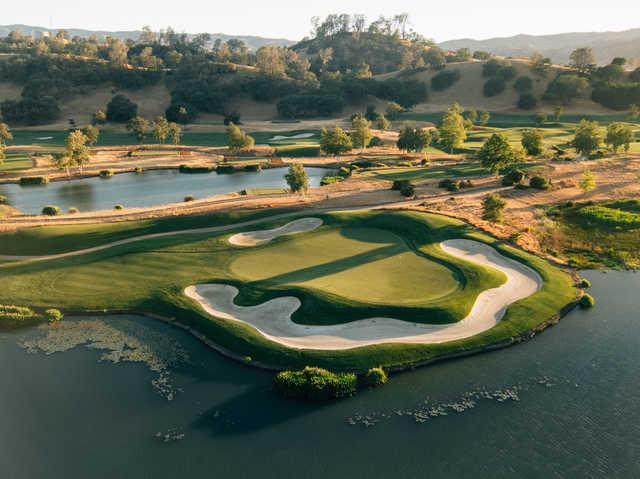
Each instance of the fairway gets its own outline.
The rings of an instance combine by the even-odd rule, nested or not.
[[[452,293],[458,288],[459,284],[452,270],[434,261],[413,252],[399,236],[388,231],[374,228],[348,228],[334,229],[266,246],[242,255],[231,264],[231,271],[241,279],[252,281],[263,281],[267,284],[284,285],[289,284],[315,289],[356,301],[385,304],[408,305],[424,304]]]

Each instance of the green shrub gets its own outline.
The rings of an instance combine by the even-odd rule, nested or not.
[[[77,211],[79,211],[77,207],[71,207],[68,209],[68,213],[71,214],[75,214],[79,212]]]
[[[542,190],[546,190],[551,188],[551,184],[549,180],[548,179],[541,176],[535,176],[530,179],[529,186],[536,189]]]
[[[351,170],[348,168],[343,166],[342,168],[341,166],[338,172],[338,176],[345,178],[351,175]]]
[[[589,222],[598,224],[603,226],[623,228],[636,228],[640,227],[640,214],[600,205],[588,205],[579,209],[577,213],[581,218]]]
[[[336,374],[321,368],[307,366],[301,371],[285,371],[281,372],[276,375],[274,384],[276,391],[286,398],[290,398],[314,400],[326,400],[351,396],[356,393],[357,379],[356,374]]]
[[[383,140],[379,137],[377,136],[373,136],[370,141],[368,145],[369,148],[374,147],[382,146],[384,144]]]
[[[262,171],[262,165],[260,164],[249,164],[244,167],[244,170],[248,172],[258,172]]]
[[[412,167],[413,165],[409,162],[403,161],[405,162],[400,162],[396,165],[398,166],[403,167]]]
[[[213,171],[213,167],[204,165],[189,165],[183,164],[179,166],[179,172],[182,173],[189,174],[210,173]]]
[[[33,176],[29,177],[21,177],[20,180],[20,185],[24,186],[31,185],[45,185],[49,183],[49,178],[46,176]]]
[[[444,179],[439,182],[438,186],[447,190],[448,191],[458,191],[460,188],[460,182],[456,180],[448,179]]]
[[[582,309],[586,309],[594,307],[596,303],[594,298],[590,295],[585,293],[580,299],[579,304]]]
[[[12,305],[4,305],[0,304],[0,320],[19,322],[24,321],[30,319],[35,319],[39,317],[31,308]]]
[[[232,165],[218,165],[215,170],[217,174],[231,174],[235,172],[236,170],[234,166]]]
[[[99,174],[100,178],[107,179],[113,177],[114,173],[112,170],[100,170]]]
[[[116,204],[114,207],[115,210],[121,210],[125,207],[121,204]]]
[[[511,186],[522,183],[525,177],[525,173],[521,170],[517,169],[513,169],[506,173],[502,180],[502,186]]]
[[[438,73],[432,77],[431,82],[431,88],[435,91],[441,91],[445,90],[449,88],[461,78],[460,70],[443,70]]]
[[[333,176],[327,175],[321,179],[320,186],[326,186],[332,184],[338,183],[343,181],[345,179],[341,176]]]
[[[188,195],[184,197],[184,202],[189,202],[194,201],[194,196],[190,195]]]
[[[403,185],[400,190],[401,195],[405,197],[413,197],[415,194],[415,187],[412,183],[408,182],[408,183]]]
[[[363,378],[364,384],[370,387],[377,387],[383,385],[387,382],[388,378],[386,373],[381,366],[376,368],[372,368],[367,371]]]
[[[47,309],[44,313],[44,317],[50,322],[55,322],[60,320],[64,317],[61,311],[57,309],[53,308],[49,309]]]
[[[134,172],[138,174],[143,172],[143,168],[141,167],[135,167],[134,170]]]
[[[591,287],[591,283],[588,279],[584,278],[582,278],[578,281],[577,286],[578,288],[583,289],[587,289]]]
[[[391,190],[396,191],[401,191],[403,187],[404,187],[409,184],[410,184],[410,180],[394,180],[391,187]]]
[[[61,211],[59,207],[54,205],[46,205],[42,210],[42,215],[53,216],[57,216],[61,214]]]
[[[8,204],[8,200],[7,196],[3,195],[0,195],[0,204]]]

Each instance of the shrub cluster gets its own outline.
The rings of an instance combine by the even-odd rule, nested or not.
[[[52,205],[48,205],[42,208],[42,215],[51,216],[57,216],[61,214],[61,210],[58,206]]]
[[[383,385],[387,382],[388,378],[386,373],[382,367],[370,368],[363,377],[362,380],[365,385],[371,387],[377,387]]]
[[[451,192],[458,191],[459,189],[472,187],[474,186],[471,180],[462,180],[444,179],[439,182],[438,186]]]
[[[443,70],[436,74],[431,80],[431,88],[435,91],[442,91],[447,89],[461,79],[461,75],[459,70]]]
[[[235,173],[236,169],[233,165],[218,165],[215,170],[217,174],[230,174]]]
[[[275,387],[276,391],[286,398],[290,398],[314,400],[326,400],[351,396],[356,393],[357,383],[357,378],[355,374],[337,374],[321,368],[307,366],[301,371],[284,371],[277,374],[275,378]]]
[[[114,173],[112,170],[100,170],[99,174],[100,178],[107,179],[113,177]]]
[[[45,310],[44,315],[43,315],[46,320],[50,322],[55,322],[60,321],[63,317],[63,313],[59,310],[54,308],[50,308],[50,309]]]
[[[580,217],[589,222],[609,227],[620,228],[636,228],[640,227],[640,214],[599,205],[588,205],[579,209],[577,213]]]
[[[547,190],[551,188],[551,183],[548,179],[541,176],[534,176],[530,179],[529,184],[529,186],[535,189],[543,190]]]
[[[503,186],[513,186],[517,184],[521,184],[525,178],[525,174],[522,170],[516,169],[512,169],[503,176],[502,183]]]
[[[584,309],[591,308],[595,306],[595,299],[590,295],[585,293],[580,299],[579,304],[582,309]]]
[[[192,174],[205,173],[209,173],[213,171],[213,167],[204,165],[189,165],[183,164],[179,166],[179,173]]]
[[[38,315],[31,308],[12,305],[0,305],[0,321],[5,321],[12,322],[16,323],[25,321],[31,319],[37,319]]]
[[[49,178],[46,176],[32,176],[28,177],[21,177],[20,180],[20,185],[24,186],[27,185],[45,185],[49,183]]]

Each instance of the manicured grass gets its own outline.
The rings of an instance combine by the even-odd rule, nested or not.
[[[5,173],[13,173],[21,171],[26,170],[33,167],[34,163],[30,156],[26,154],[20,153],[5,153],[5,158],[0,160],[0,174]]]
[[[441,216],[409,212],[349,213],[322,214],[327,225],[317,232],[355,228],[369,228],[391,231],[403,240],[412,253],[452,269],[465,281],[464,294],[473,299],[478,292],[469,290],[474,284],[484,289],[498,280],[494,272],[461,262],[446,263],[448,257],[435,246],[444,239],[466,237],[486,242],[538,271],[546,282],[540,292],[511,306],[502,322],[487,332],[465,340],[429,346],[391,344],[338,351],[292,350],[269,341],[245,324],[211,317],[202,313],[198,305],[183,295],[184,287],[191,284],[221,281],[241,286],[240,304],[259,303],[271,297],[294,294],[318,314],[342,311],[360,311],[360,305],[341,298],[294,286],[279,290],[263,282],[241,284],[231,270],[247,249],[231,247],[227,241],[228,234],[175,236],[124,245],[91,254],[44,262],[0,265],[4,286],[0,291],[0,303],[27,305],[35,308],[60,307],[63,311],[118,310],[144,311],[174,318],[184,324],[197,330],[221,346],[242,357],[285,368],[299,368],[310,363],[335,370],[363,370],[376,366],[410,365],[443,355],[485,346],[523,334],[549,319],[574,298],[575,292],[570,277],[541,259],[515,249],[478,232],[464,223]],[[370,305],[362,311],[366,316],[385,310],[401,314],[413,320],[417,308],[383,307]],[[278,239],[271,245],[258,247],[266,252],[272,247],[275,253],[286,244],[315,235],[308,233],[303,235]],[[265,221],[264,228],[280,225],[285,221]],[[96,231],[106,239],[109,233]]]
[[[431,167],[399,168],[387,168],[366,170],[360,174],[363,176],[371,176],[378,179],[391,181],[402,180],[407,180],[414,181],[430,179],[438,179],[452,177],[458,177],[488,175],[488,171],[481,166],[478,162],[471,162],[467,163],[461,163],[453,165],[440,165]]]

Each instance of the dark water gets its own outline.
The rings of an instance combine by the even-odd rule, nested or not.
[[[41,186],[22,186],[15,184],[0,185],[0,194],[7,196],[11,205],[21,211],[32,214],[38,214],[45,205],[57,205],[64,211],[73,206],[82,211],[90,211],[110,209],[119,204],[129,207],[143,207],[183,201],[185,196],[191,195],[198,199],[213,195],[229,193],[254,188],[282,188],[287,186],[283,176],[287,173],[286,168],[266,169],[259,173],[239,172],[232,174],[182,174],[175,170],[163,170],[147,171],[140,174],[132,173],[118,174],[109,179],[94,178],[66,181],[58,181]],[[318,186],[321,179],[333,171],[323,168],[307,167],[311,187]]]
[[[123,317],[97,321],[108,329],[95,331],[91,340],[103,347],[121,341],[120,353],[134,361],[151,355],[151,363],[112,363],[114,353],[80,347],[48,355],[42,352],[28,353],[16,343],[42,336],[47,332],[33,331],[0,335],[0,411],[0,462],[3,478],[71,478],[279,477],[561,478],[640,478],[640,315],[640,275],[625,272],[588,274],[599,304],[593,311],[575,311],[558,325],[528,343],[510,349],[438,365],[394,376],[386,387],[329,405],[312,405],[280,400],[270,390],[271,374],[238,365],[215,354],[183,332],[145,318]],[[58,337],[60,350],[70,346]]]

